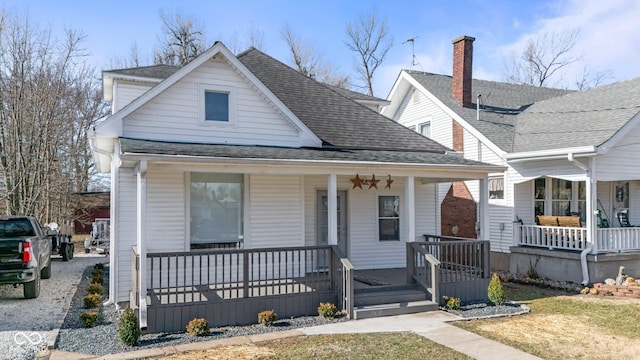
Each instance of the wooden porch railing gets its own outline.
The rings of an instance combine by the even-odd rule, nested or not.
[[[415,282],[431,295],[431,300],[434,302],[439,303],[439,286],[440,280],[439,278],[440,274],[439,267],[441,262],[437,259],[418,243],[407,243],[407,268],[408,282],[411,283]]]
[[[463,238],[432,235],[425,235],[426,242],[418,242],[417,244],[425,249],[441,261],[440,268],[447,271],[442,271],[441,278],[441,282],[446,283],[465,281],[472,279],[485,278],[490,279],[491,275],[490,260],[490,242],[487,240],[478,240]]]
[[[640,251],[640,227],[621,227],[619,228],[601,228],[597,229],[597,240],[595,244],[595,253],[610,252]]]
[[[355,270],[349,259],[345,257],[337,246],[332,246],[332,267],[335,273],[334,282],[334,287],[338,292],[338,300],[341,310],[345,312],[348,317],[352,319],[354,307],[354,278]]]
[[[524,246],[543,247],[551,250],[554,249],[575,250],[580,251],[586,248],[587,238],[587,229],[582,227],[567,227],[551,226],[523,225],[516,223],[514,225],[514,233],[515,243],[519,246]]]

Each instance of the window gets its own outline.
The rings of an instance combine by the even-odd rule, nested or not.
[[[210,126],[222,126],[235,125],[236,115],[235,107],[236,91],[233,87],[205,84],[199,84],[200,98],[199,120],[201,125]]]
[[[495,177],[489,178],[488,182],[489,190],[489,199],[504,199],[504,177],[500,176],[501,177]]]
[[[534,206],[535,210],[534,211],[535,215],[545,215],[546,183],[546,178],[536,178],[534,184]]]
[[[420,103],[421,98],[421,94],[418,90],[414,90],[414,91],[412,95],[413,103],[416,104]]]
[[[220,121],[229,122],[229,94],[227,93],[209,91],[205,91],[205,121]]]
[[[426,137],[431,137],[431,126],[430,121],[426,121],[428,122],[424,122],[419,125],[419,130],[420,134]]]
[[[534,182],[534,209],[535,215],[546,215],[565,216],[578,215],[585,221],[586,201],[586,185],[585,181],[575,181],[553,178],[537,178]]]
[[[239,174],[198,173],[191,173],[190,180],[190,249],[241,247],[243,240],[243,191],[244,176]]]
[[[399,206],[399,196],[378,196],[378,211],[379,233],[379,241],[400,240],[399,227],[400,229]]]
[[[570,215],[571,211],[572,189],[572,182],[567,180],[553,178],[552,181],[552,210],[551,215],[562,216],[566,216]]]

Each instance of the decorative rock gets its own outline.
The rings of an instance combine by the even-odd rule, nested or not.
[[[615,280],[611,278],[606,278],[608,279],[604,279],[606,280],[604,281],[606,285],[616,285],[616,281]]]
[[[592,295],[597,295],[599,292],[599,290],[594,288],[592,288],[589,290],[589,294]]]

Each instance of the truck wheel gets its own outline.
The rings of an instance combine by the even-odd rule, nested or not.
[[[51,276],[51,263],[49,260],[49,263],[46,267],[42,269],[40,275],[41,279],[49,279]]]
[[[70,259],[69,256],[69,250],[70,248],[68,243],[62,243],[61,245],[60,252],[62,256],[62,260],[66,262],[67,261]]]
[[[24,283],[23,288],[24,297],[27,299],[31,299],[36,298],[39,296],[40,290],[40,276],[39,272],[36,272],[36,279],[30,282],[26,283]]]

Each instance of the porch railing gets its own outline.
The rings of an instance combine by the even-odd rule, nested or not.
[[[345,257],[337,246],[332,246],[333,251],[332,254],[332,262],[335,273],[334,280],[335,284],[335,288],[338,292],[338,301],[341,308],[346,313],[349,318],[352,318],[354,306],[354,276],[355,270],[349,259]]]
[[[329,269],[333,250],[328,246],[314,246],[271,249],[238,249],[183,252],[147,253],[147,293],[151,298],[150,304],[169,304],[203,302],[276,295],[296,294],[329,290],[333,290],[332,273]]]
[[[601,228],[597,229],[596,251],[600,253],[603,252],[617,252],[636,251],[640,251],[640,227],[622,227],[618,228]]]
[[[587,232],[587,228],[549,226],[527,225],[514,224],[514,241],[517,246],[530,246],[547,248],[551,250],[555,249],[579,251],[586,249],[588,245]],[[593,242],[594,248],[593,253],[640,251],[640,227],[620,227],[618,228],[598,228],[596,232],[596,238]]]
[[[462,238],[432,235],[425,235],[426,242],[416,243],[441,261],[440,268],[445,271],[441,271],[441,282],[446,283],[465,281],[472,279],[491,277],[490,258],[490,242],[487,240],[478,240]]]
[[[528,225],[514,224],[514,233],[515,243],[519,246],[525,246],[542,247],[550,249],[576,250],[580,251],[586,248],[587,238],[587,229],[580,227],[570,227],[548,226]]]
[[[409,278],[407,279],[409,283],[416,283],[423,288],[426,292],[430,293],[433,302],[439,303],[439,291],[438,291],[440,280],[439,278],[440,274],[439,267],[441,262],[437,259],[418,243],[407,243],[407,273]]]

